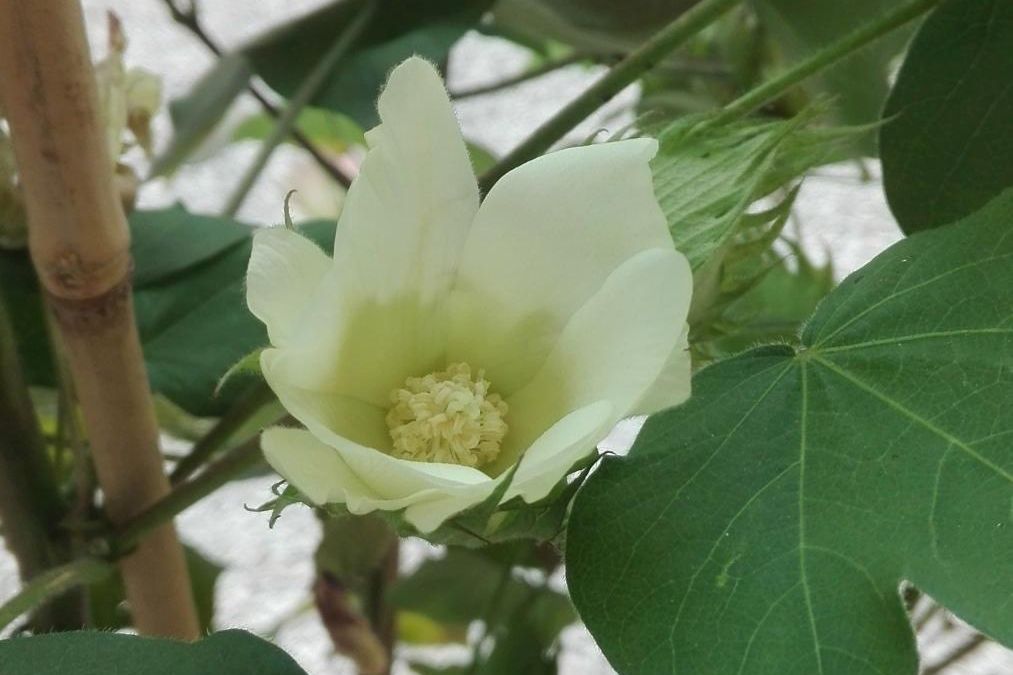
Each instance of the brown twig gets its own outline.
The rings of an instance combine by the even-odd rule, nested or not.
[[[79,399],[108,515],[113,522],[122,522],[166,494],[169,488],[158,447],[158,430],[133,313],[128,229],[116,189],[79,2],[75,0],[0,0],[0,83],[28,213],[30,253],[58,329]],[[142,632],[191,639],[199,634],[183,552],[170,521],[142,540],[135,552],[119,561],[136,627]]]
[[[180,9],[174,0],[164,0],[172,18],[180,25],[188,30],[217,57],[221,57],[224,53],[222,49],[202,27],[195,3],[186,10]],[[290,131],[291,138],[310,154],[319,167],[334,180],[345,188],[350,186],[351,178],[325,156],[305,134],[296,127]],[[263,94],[252,80],[247,86],[247,90],[258,102],[266,113],[277,121],[283,112]]]

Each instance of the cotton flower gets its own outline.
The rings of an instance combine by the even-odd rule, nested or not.
[[[271,345],[261,356],[262,373],[282,404],[307,429],[271,428],[263,433],[262,446],[270,465],[315,504],[342,503],[353,513],[403,510],[406,521],[428,533],[454,515],[485,500],[518,463],[503,499],[541,500],[623,417],[650,413],[682,402],[690,394],[686,326],[693,277],[686,259],[675,250],[653,190],[648,163],[658,148],[654,139],[636,139],[561,150],[533,160],[504,176],[480,204],[476,180],[443,83],[431,64],[414,57],[396,67],[378,101],[381,124],[367,134],[368,154],[348,193],[336,232],[333,259],[295,231],[275,227],[256,233],[247,277],[249,309],[266,325]]]

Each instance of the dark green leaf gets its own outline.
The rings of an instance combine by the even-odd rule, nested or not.
[[[136,212],[131,219],[138,284],[134,288],[135,312],[152,388],[192,415],[216,416],[226,410],[239,387],[227,386],[217,398],[214,393],[220,378],[247,354],[268,343],[265,328],[246,308],[244,282],[251,244],[251,229],[228,219],[198,216],[176,207],[159,212]],[[0,251],[0,285],[18,333],[19,347],[30,384],[52,387],[55,381],[37,283],[27,253]],[[326,250],[333,247],[334,222],[314,221],[299,228]]]
[[[231,220],[189,213],[180,205],[163,210],[134,212],[130,217],[131,251],[134,262],[134,288],[141,288],[160,281],[219,255],[250,237],[250,227]]]
[[[949,223],[974,211],[1013,184],[1013,4],[1006,0],[947,0],[927,19],[910,48],[883,114],[887,120],[880,137],[884,184],[890,207],[905,233],[910,233]]]
[[[628,458],[607,460],[576,498],[568,536],[568,581],[580,614],[613,664],[623,673],[875,674],[912,675],[918,670],[914,639],[897,587],[904,578],[992,637],[1013,644],[1013,565],[1013,451],[1013,293],[1013,190],[958,224],[921,234],[897,244],[850,277],[822,303],[802,334],[802,347],[768,346],[706,368],[696,377],[690,402],[649,419]]]
[[[0,663],[4,675],[65,675],[71,671],[76,675],[109,675],[113,673],[129,673],[133,675],[236,675],[306,675],[293,659],[273,645],[244,631],[230,630],[213,634],[195,643],[101,632],[68,632],[0,640]]]
[[[390,70],[401,61],[416,54],[436,63],[443,62],[452,44],[477,22],[492,0],[380,0],[375,17],[351,53],[336,66],[324,88],[314,102],[318,106],[346,114],[365,128],[373,127],[378,121],[375,105],[378,93]],[[273,88],[284,96],[291,96],[333,41],[358,13],[367,0],[345,0],[324,7],[260,38],[243,50],[254,70]]]

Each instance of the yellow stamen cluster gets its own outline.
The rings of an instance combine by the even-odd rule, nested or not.
[[[505,419],[509,407],[498,394],[489,393],[490,385],[481,369],[473,380],[470,365],[457,363],[425,376],[408,378],[404,386],[391,393],[392,407],[385,417],[393,443],[392,455],[409,460],[457,464],[475,467],[489,463],[499,454],[501,443],[508,429]]]

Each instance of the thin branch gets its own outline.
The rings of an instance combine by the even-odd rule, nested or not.
[[[912,21],[932,9],[941,0],[914,0],[888,12],[842,37],[773,79],[760,85],[724,107],[718,115],[708,121],[708,125],[718,126],[740,118],[779,98],[799,83],[830,66],[881,37]]]
[[[129,234],[117,191],[79,2],[63,0],[0,0],[0,97],[4,101],[28,216],[30,253],[60,337],[78,395],[108,515],[115,522],[125,521],[169,491],[158,446],[158,428],[133,312]],[[140,632],[192,639],[199,633],[183,551],[168,520],[120,562],[127,597]]]
[[[204,29],[200,21],[196,5],[193,2],[188,10],[180,10],[174,0],[163,0],[174,20],[188,30],[216,56],[221,58],[223,50]],[[323,152],[295,125],[290,133],[293,140],[311,155],[320,168],[334,180],[345,188],[350,186],[351,178],[339,167],[327,158]],[[281,110],[264,95],[252,80],[247,86],[247,90],[258,102],[264,111],[275,120],[281,117]]]
[[[237,477],[257,467],[264,461],[259,447],[259,435],[226,453],[195,477],[179,485],[167,495],[134,517],[115,528],[111,536],[106,539],[108,552],[115,557],[127,552],[150,531],[169,521],[195,503]],[[98,553],[106,553],[98,549]]]
[[[514,168],[540,155],[586,118],[693,36],[738,4],[741,0],[702,0],[680,16],[617,64],[606,74],[539,128],[523,142],[481,177],[479,182],[482,192],[486,193],[501,177]]]
[[[583,53],[575,53],[568,56],[547,62],[535,68],[490,84],[483,85],[450,93],[452,99],[459,100],[493,93],[510,88],[528,81],[542,77],[555,71],[589,59],[590,55]]]
[[[237,212],[262,171],[274,150],[291,132],[301,111],[321,90],[328,76],[335,66],[348,52],[368,25],[375,12],[377,5],[376,0],[367,2],[345,29],[339,34],[332,45],[298,87],[294,95],[287,103],[270,136],[261,143],[258,154],[243,176],[223,211],[225,216],[234,216]]]
[[[239,397],[234,404],[219,420],[193,447],[190,452],[177,463],[170,474],[170,481],[174,486],[187,479],[221,449],[245,423],[275,397],[266,383],[258,382],[249,386]]]

